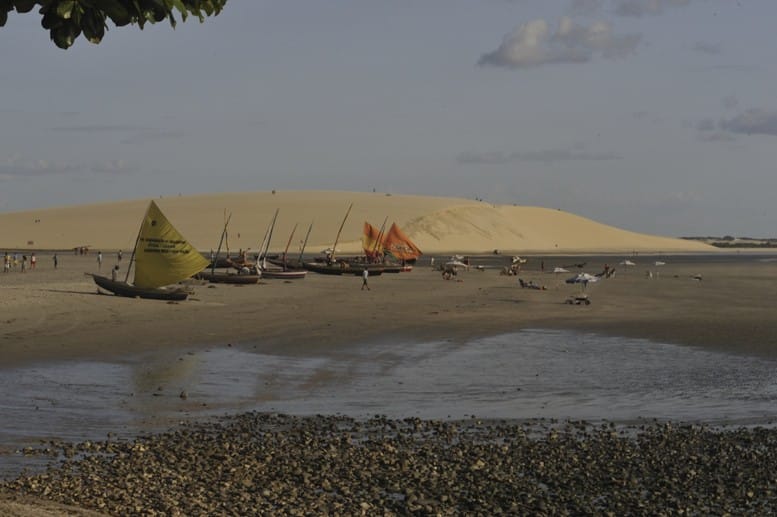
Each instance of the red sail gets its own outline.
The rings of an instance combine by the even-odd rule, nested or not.
[[[365,221],[364,226],[364,233],[362,239],[363,248],[366,256],[371,257],[382,254],[384,249],[384,247],[381,236],[380,231],[369,223]]]
[[[386,235],[383,242],[385,251],[399,260],[408,260],[417,259],[422,253],[420,249],[403,233],[394,222]]]

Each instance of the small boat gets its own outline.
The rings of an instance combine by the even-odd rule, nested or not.
[[[261,272],[251,263],[247,260],[246,253],[241,250],[237,258],[233,259],[229,257],[228,242],[227,245],[227,258],[222,258],[218,257],[221,251],[222,244],[228,241],[228,225],[231,219],[231,213],[227,217],[225,213],[225,222],[224,226],[216,253],[211,257],[211,261],[207,265],[207,269],[202,270],[197,273],[194,278],[207,281],[211,283],[218,283],[238,285],[242,285],[257,284],[261,276]],[[228,271],[216,271],[217,266]]]
[[[263,275],[248,273],[237,273],[217,271],[219,272],[205,270],[196,274],[194,277],[201,280],[205,280],[214,283],[222,283],[242,285],[252,284],[256,284]]]
[[[333,262],[331,263],[315,261],[310,261],[302,263],[305,270],[320,274],[333,275],[341,275],[354,273],[349,271],[350,267],[347,263],[339,261]],[[360,270],[357,274],[361,274]]]
[[[279,210],[277,208],[271,223],[266,232],[261,247],[260,245],[261,261],[257,261],[257,268],[264,279],[276,279],[291,280],[304,279],[307,274],[307,270],[303,269],[292,269],[287,267],[287,256],[290,245],[297,227],[296,223],[290,235],[281,259],[278,265],[271,263],[268,258],[268,253],[271,240]]]
[[[99,287],[122,297],[175,301],[185,300],[192,291],[179,286],[166,287],[186,279],[204,268],[209,263],[172,225],[152,199],[142,222],[124,282],[87,272]],[[134,282],[130,284],[128,278],[133,262],[135,266]]]
[[[302,279],[306,277],[307,271],[303,269],[301,270],[284,270],[281,268],[276,269],[267,267],[267,269],[262,269],[262,278],[269,279],[283,279],[287,280],[298,279]]]

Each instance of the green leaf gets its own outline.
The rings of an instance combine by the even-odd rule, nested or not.
[[[81,33],[80,27],[74,25],[70,23],[66,23],[65,25],[55,28],[50,31],[51,38],[58,47],[62,49],[67,49],[72,46],[75,40]]]
[[[33,9],[37,2],[36,0],[15,0],[14,2],[17,12],[22,13],[26,13]]]
[[[76,4],[75,0],[63,0],[58,4],[56,11],[59,17],[66,19],[70,19],[74,8]]]

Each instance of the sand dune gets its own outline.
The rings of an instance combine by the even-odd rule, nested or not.
[[[210,194],[155,199],[159,206],[178,229],[199,249],[204,251],[217,247],[227,212],[231,214],[228,245],[230,249],[257,249],[275,210],[279,208],[279,216],[270,250],[283,251],[294,227],[298,223],[290,249],[297,252],[310,224],[314,223],[306,251],[314,253],[331,246],[349,205],[354,205],[336,247],[342,253],[359,252],[362,227],[365,220],[378,227],[385,221],[396,222],[425,253],[489,253],[495,250],[505,253],[550,252],[556,253],[605,252],[703,252],[716,250],[702,243],[630,232],[561,211],[537,207],[494,205],[478,201],[455,198],[330,191],[283,191]],[[135,200],[0,214],[0,250],[65,250],[80,246],[109,250],[132,249],[141,218],[148,204],[148,199]]]

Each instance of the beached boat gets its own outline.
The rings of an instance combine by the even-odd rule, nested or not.
[[[214,283],[222,283],[243,285],[250,284],[256,284],[263,275],[250,273],[238,273],[219,271],[211,271],[205,270],[196,274],[194,277],[201,280],[205,280]]]
[[[176,301],[185,300],[191,292],[187,289],[179,286],[173,287],[166,287],[186,279],[203,269],[209,263],[173,226],[160,210],[154,201],[151,201],[142,222],[127,272],[124,281],[88,273],[99,287],[120,296],[136,298]],[[129,274],[134,262],[134,283],[128,283]]]
[[[228,240],[228,234],[227,229],[231,218],[231,214],[225,218],[225,222],[217,250],[207,267],[193,276],[198,279],[207,281],[211,283],[220,283],[240,285],[257,284],[261,277],[261,273],[255,266],[247,260],[246,254],[242,249],[235,260],[229,257]],[[219,257],[222,245],[227,243],[227,257],[223,259]],[[227,271],[215,271],[219,266]]]
[[[290,235],[285,249],[279,264],[275,264],[269,261],[267,256],[271,240],[279,210],[277,209],[260,247],[261,259],[257,264],[257,268],[261,273],[263,278],[269,279],[297,280],[306,278],[307,272],[304,268],[296,269],[291,269],[287,268],[286,257],[297,226],[295,225]]]

